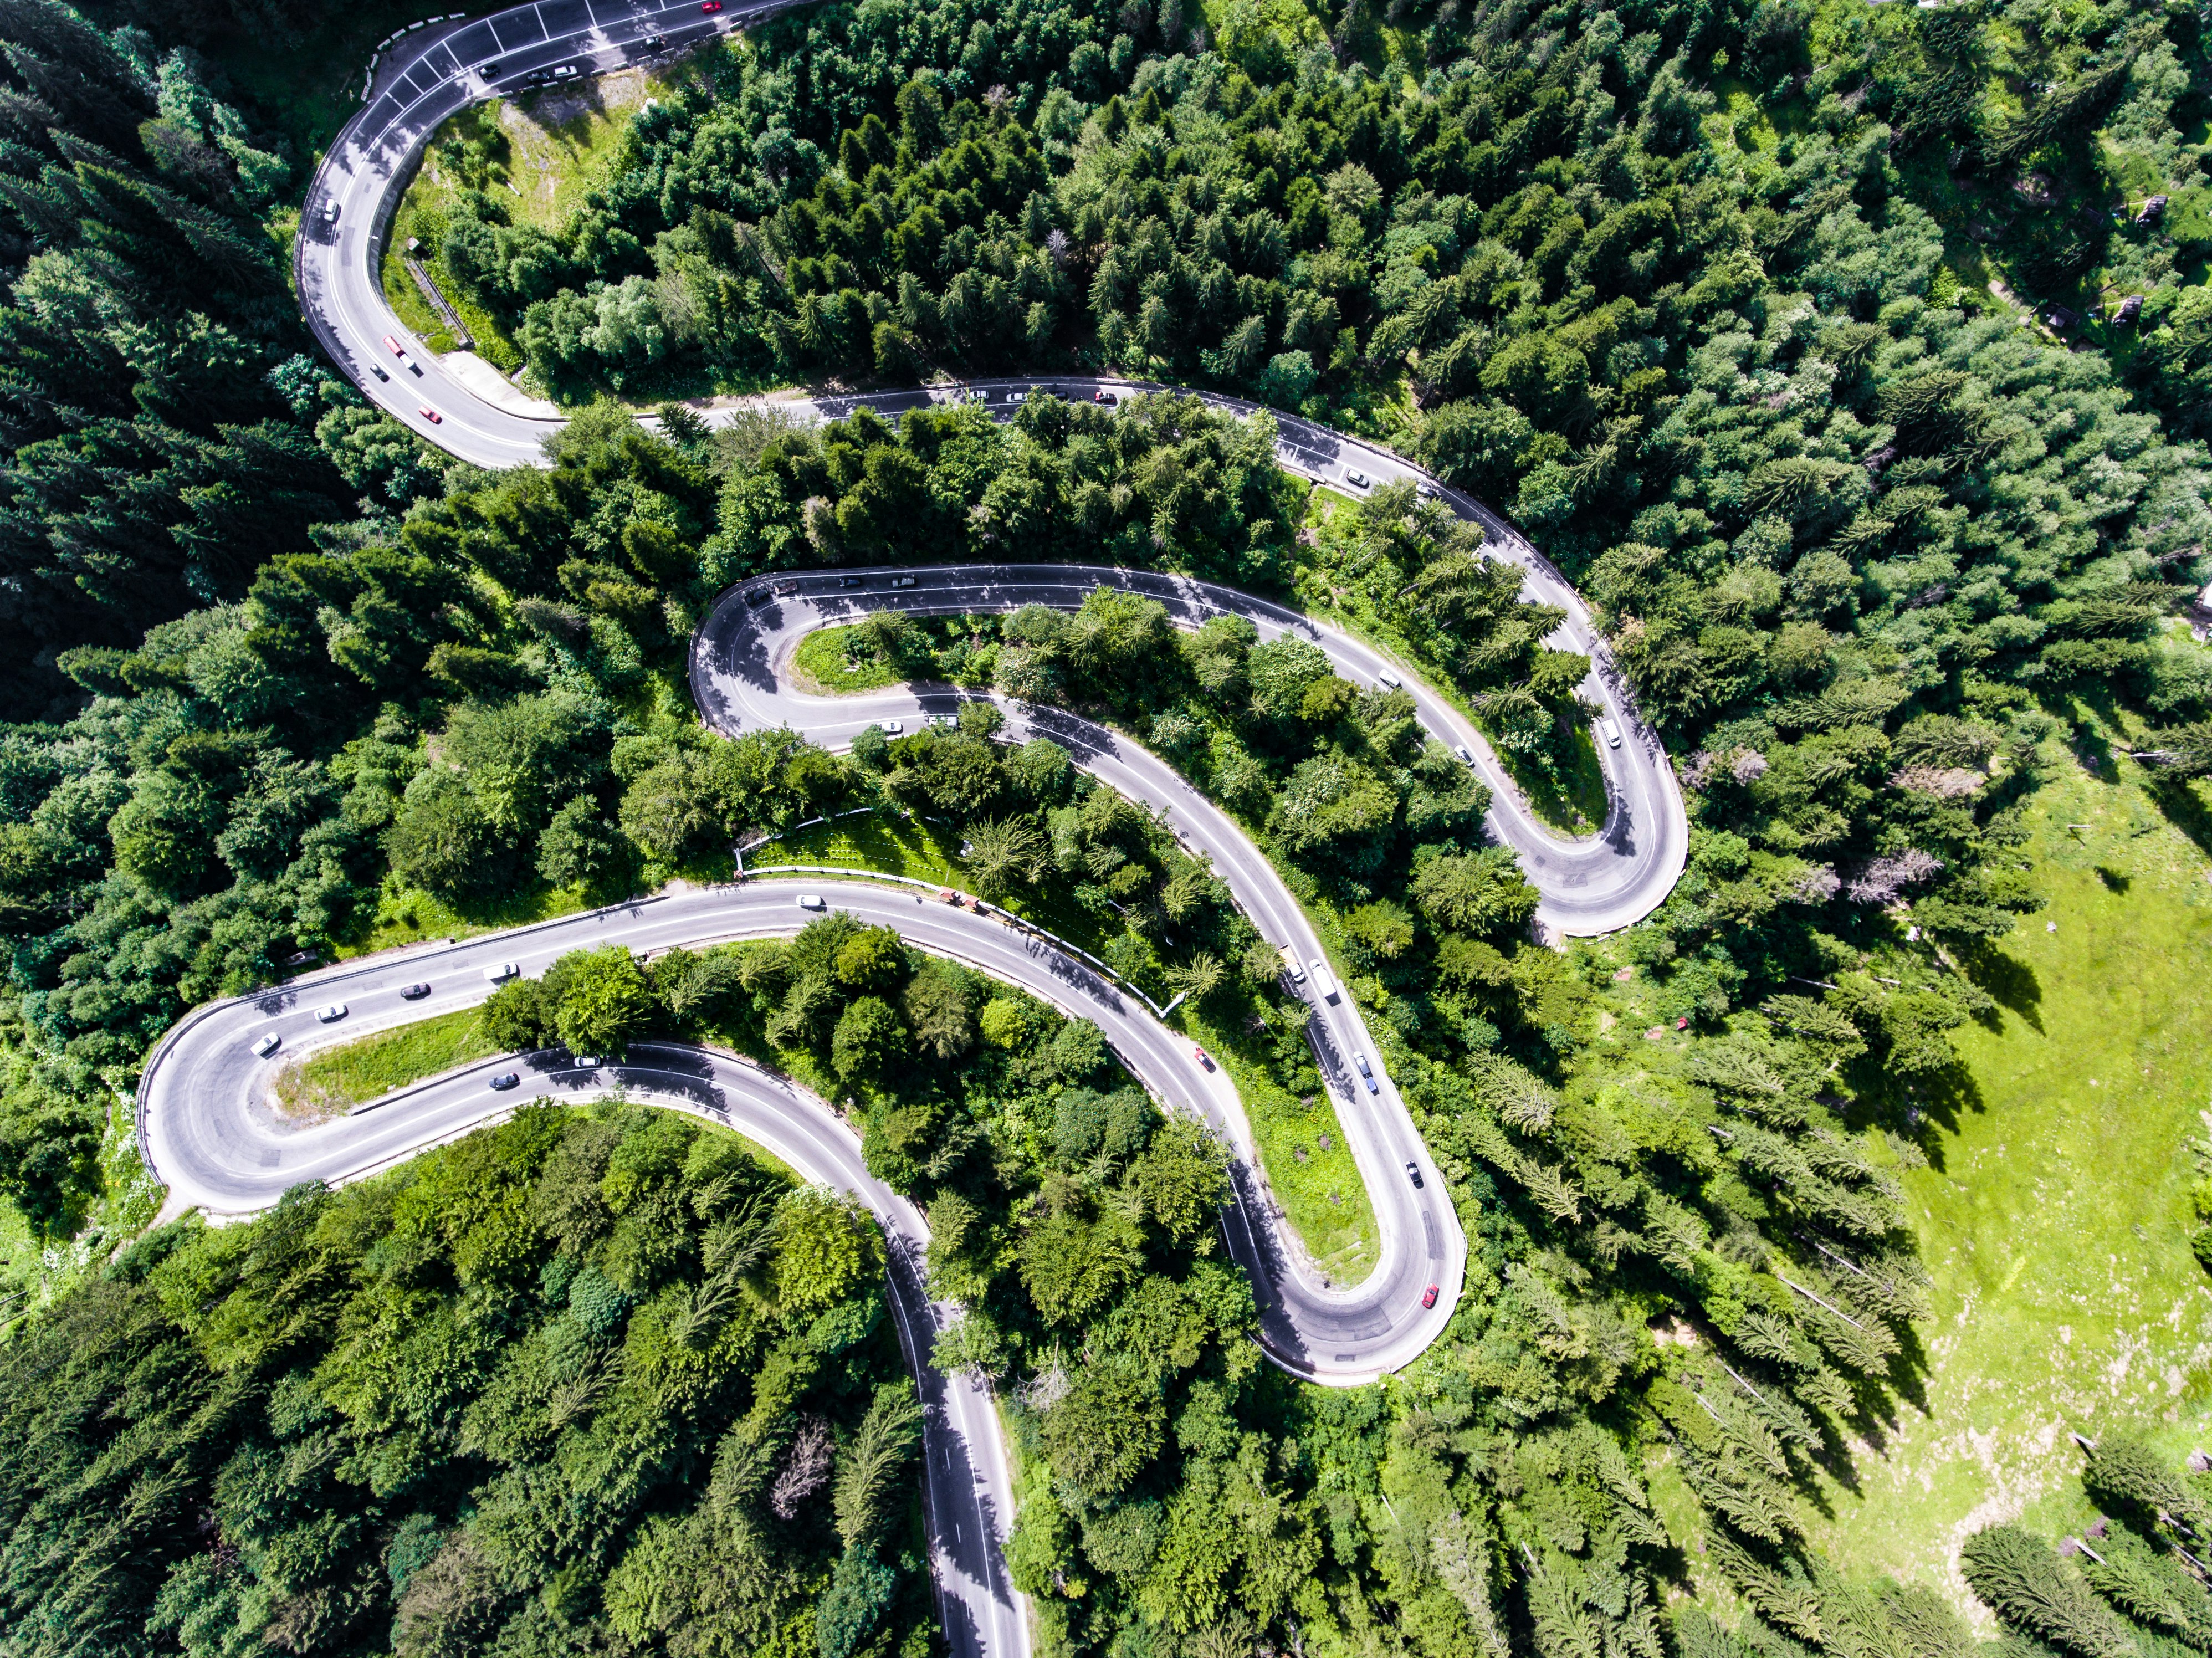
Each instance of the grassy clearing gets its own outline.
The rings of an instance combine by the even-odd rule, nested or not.
[[[616,163],[631,115],[669,85],[666,73],[628,69],[574,86],[538,92],[514,100],[496,99],[451,117],[433,136],[395,215],[380,273],[383,293],[403,320],[436,353],[457,345],[404,265],[410,239],[422,244],[416,253],[475,338],[475,349],[502,369],[514,369],[523,361],[520,349],[491,315],[465,299],[445,272],[439,256],[449,216],[460,200],[466,183],[456,170],[455,152],[468,149],[482,189],[507,208],[512,220],[558,233],[590,191],[603,183]]]
[[[1336,1284],[1355,1284],[1364,1279],[1379,1258],[1379,1236],[1366,1187],[1346,1142],[1333,1100],[1325,1090],[1302,1101],[1271,1080],[1260,1049],[1249,1035],[1209,1022],[1188,1005],[1178,1011],[1179,1021],[1212,1054],[1237,1085],[1253,1131],[1261,1165],[1285,1220],[1324,1273]]]
[[[281,1068],[271,1088],[284,1114],[298,1121],[319,1121],[339,1114],[392,1090],[436,1075],[498,1051],[483,1031],[480,1010],[468,1009],[392,1029],[308,1054]]]
[[[801,689],[820,695],[853,694],[878,689],[900,683],[899,674],[857,642],[859,629],[850,626],[820,629],[805,635],[793,655],[793,678]]]
[[[2212,1288],[2188,1250],[2190,1163],[2181,1142],[2206,1131],[2199,1114],[2212,1088],[2212,885],[2208,885],[2204,807],[2191,794],[2169,818],[2128,762],[2118,781],[2096,781],[2069,761],[2030,804],[2039,880],[2051,906],[2003,942],[1980,977],[2004,1005],[1992,1028],[1968,1028],[1958,1042],[1972,1082],[1966,1098],[1932,1111],[1941,1130],[1930,1168],[1899,1171],[1923,1254],[1935,1281],[1934,1316],[1926,1325],[1923,1409],[1905,1408],[1885,1442],[1858,1448],[1856,1489],[1825,1491],[1830,1515],[1808,1514],[1813,1540],[1850,1573],[1883,1571],[1932,1582],[1968,1604],[1953,1564],[1960,1540],[1981,1525],[2019,1514],[2045,1532],[2080,1526],[2079,1452],[2067,1437],[2128,1421],[2145,1425],[2176,1458],[2204,1439],[2212,1398]]]

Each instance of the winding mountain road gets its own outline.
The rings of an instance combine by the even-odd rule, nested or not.
[[[867,1172],[854,1130],[819,1099],[781,1077],[729,1054],[669,1044],[641,1044],[624,1063],[584,1070],[558,1052],[489,1060],[396,1093],[344,1117],[303,1129],[278,1120],[265,1099],[274,1070],[307,1048],[476,1005],[492,992],[487,971],[509,965],[534,977],[568,950],[616,944],[641,953],[793,932],[808,917],[797,902],[803,891],[830,896],[838,908],[1097,1023],[1120,1060],[1167,1108],[1197,1115],[1214,1126],[1230,1149],[1235,1199],[1223,1218],[1224,1238],[1253,1283],[1264,1351],[1292,1373],[1342,1386],[1371,1380],[1412,1360],[1441,1333],[1462,1285],[1466,1247],[1439,1177],[1415,1139],[1421,1187],[1360,1157],[1384,1228],[1382,1261],[1364,1284],[1346,1291],[1316,1284],[1289,1260],[1256,1174],[1250,1131],[1233,1084],[1194,1060],[1188,1042],[1098,974],[1003,916],[944,904],[933,896],[871,881],[767,880],[677,893],[453,944],[417,947],[315,973],[263,993],[206,1005],[179,1023],[150,1056],[138,1090],[138,1125],[146,1160],[169,1190],[167,1213],[195,1206],[217,1218],[260,1212],[302,1181],[343,1182],[372,1175],[540,1097],[579,1102],[613,1093],[700,1114],[742,1132],[809,1179],[856,1194],[878,1218],[890,1246],[890,1289],[902,1342],[927,1404],[923,1442],[938,1585],[947,1635],[961,1658],[1018,1658],[1030,1650],[1026,1616],[1006,1578],[1003,1551],[1014,1501],[988,1389],[927,1363],[933,1335],[951,1310],[930,1302],[920,1267],[928,1234],[919,1212]],[[511,1068],[525,1073],[522,1088],[495,1092],[489,1078]],[[349,1010],[336,1024],[322,1023],[317,1011],[337,1002]],[[284,1044],[266,1058],[254,1049],[270,1034]],[[408,1001],[400,990],[420,981],[430,993]],[[1419,1304],[1429,1284],[1441,1289],[1433,1309]]]
[[[675,1045],[641,1044],[623,1064],[583,1071],[556,1053],[487,1062],[394,1094],[355,1114],[303,1130],[282,1124],[264,1104],[271,1070],[305,1047],[476,1005],[491,992],[485,969],[508,962],[535,975],[566,950],[613,942],[642,952],[795,931],[801,890],[1099,1023],[1123,1063],[1167,1108],[1202,1114],[1230,1147],[1235,1199],[1222,1218],[1224,1239],[1253,1283],[1266,1352],[1292,1374],[1336,1386],[1367,1382],[1407,1364],[1443,1331],[1462,1284],[1466,1242],[1437,1171],[1349,1000],[1316,998],[1310,1032],[1377,1216],[1381,1260],[1364,1284],[1344,1289],[1318,1279],[1280,1231],[1234,1085],[1194,1062],[1187,1042],[1102,976],[1005,917],[955,908],[883,883],[767,880],[672,894],[510,932],[381,956],[197,1011],[169,1034],[145,1066],[138,1096],[141,1144],[174,1210],[196,1206],[217,1217],[258,1213],[301,1181],[358,1179],[466,1132],[533,1097],[581,1101],[616,1091],[727,1123],[812,1179],[858,1195],[890,1240],[891,1305],[928,1408],[923,1439],[936,1577],[947,1637],[959,1658],[1026,1658],[1030,1626],[1004,1565],[1013,1490],[988,1390],[931,1369],[929,1342],[950,1309],[931,1303],[920,1269],[927,1225],[911,1205],[868,1175],[853,1129],[817,1097],[735,1056]],[[374,67],[367,101],[328,152],[311,186],[295,249],[296,285],[308,324],[335,362],[378,404],[430,442],[486,467],[540,464],[551,420],[431,356],[390,311],[378,278],[384,235],[416,160],[440,121],[557,65],[595,74],[763,19],[788,0],[702,15],[690,0],[537,0],[494,15],[410,31]],[[1486,530],[1488,551],[1522,566],[1527,596],[1566,613],[1552,642],[1591,656],[1589,694],[1623,735],[1620,748],[1600,747],[1611,798],[1601,834],[1571,841],[1539,824],[1475,729],[1446,701],[1400,671],[1430,733],[1468,750],[1494,795],[1492,829],[1520,855],[1554,934],[1594,934],[1631,924],[1661,902],[1684,866],[1687,826],[1673,774],[1573,589],[1509,524],[1388,452],[1271,410],[1282,465],[1352,495],[1401,479],[1422,483]],[[1372,683],[1391,665],[1364,643],[1252,596],[1187,580],[1098,568],[1008,566],[890,572],[796,574],[726,594],[693,644],[692,683],[702,714],[722,731],[785,723],[837,747],[870,722],[951,713],[962,693],[915,687],[838,700],[801,696],[783,671],[802,633],[890,603],[920,612],[990,611],[1036,602],[1068,609],[1101,581],[1157,597],[1185,627],[1224,611],[1248,616],[1266,638],[1296,631],[1356,683]],[[1088,770],[1154,810],[1213,865],[1262,933],[1308,960],[1325,953],[1308,919],[1249,837],[1155,756],[1074,715],[1006,702],[1011,736],[1051,735]],[[792,400],[781,406],[819,421],[870,407],[889,416],[965,395],[1003,419],[1034,389],[1081,399],[1147,389],[1123,380],[1064,377]],[[495,1093],[488,1079],[506,1068],[525,1073],[522,1089]],[[252,1044],[271,1032],[285,1042],[274,1060],[256,1057]],[[1203,392],[1209,404],[1249,416],[1255,405]],[[313,1011],[335,1000],[351,1011],[330,1027]],[[398,988],[419,981],[433,987],[422,1001],[402,1001]],[[1358,1055],[1375,1071],[1375,1093],[1357,1075]]]

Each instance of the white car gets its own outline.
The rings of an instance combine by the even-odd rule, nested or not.
[[[894,578],[890,585],[894,589],[914,588],[917,584],[917,579],[910,574]]]
[[[1602,722],[1601,729],[1609,749],[1618,749],[1621,744],[1621,733],[1617,725],[1609,719]]]
[[[519,975],[520,970],[518,963],[510,961],[496,963],[487,967],[482,971],[485,981],[498,984]]]
[[[1471,768],[1475,766],[1476,761],[1473,752],[1464,744],[1454,746],[1454,752],[1462,762]]]
[[[797,896],[797,906],[802,909],[812,911],[825,911],[827,907],[826,900],[821,894],[802,893]]]
[[[1304,968],[1300,963],[1292,947],[1286,945],[1280,948],[1279,954],[1288,975],[1294,984],[1304,983],[1307,975]]]
[[[1345,475],[1345,481],[1352,488],[1363,490],[1370,488],[1370,481],[1367,476],[1358,471],[1347,471]]]
[[[282,1038],[277,1033],[269,1032],[261,1036],[253,1045],[253,1050],[258,1057],[265,1059],[276,1051],[281,1045]]]
[[[894,737],[902,734],[904,729],[903,721],[894,720],[882,723],[879,728],[885,735]]]
[[[1009,393],[1006,399],[1008,403],[1017,404],[1024,403],[1028,393],[1022,392],[1014,392]]]
[[[325,1023],[333,1023],[346,1017],[349,1009],[344,1003],[335,1003],[318,1010],[316,1017],[319,1022]]]
[[[926,717],[926,724],[941,729],[951,729],[957,727],[957,720],[955,716],[945,714],[933,714]]]
[[[1386,669],[1378,672],[1377,680],[1380,684],[1388,689],[1395,690],[1402,688],[1402,680],[1392,671]]]

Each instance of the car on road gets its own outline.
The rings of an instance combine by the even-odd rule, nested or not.
[[[547,73],[549,82],[557,83],[579,77],[581,72],[578,66],[572,64],[562,64],[550,69]]]
[[[1424,1187],[1425,1182],[1417,1163],[1410,1160],[1406,1163],[1405,1167],[1412,1184],[1417,1187]]]
[[[773,596],[769,589],[764,588],[754,588],[747,593],[747,604],[757,608],[769,603]]]
[[[789,596],[796,591],[795,584],[787,581],[781,581],[774,584],[773,590],[777,596]]]
[[[404,362],[407,360],[407,354],[404,349],[393,336],[387,334],[383,337],[382,343],[393,355]]]
[[[257,1056],[265,1059],[276,1051],[281,1045],[282,1038],[277,1033],[269,1032],[261,1036],[253,1045],[253,1050]]]
[[[894,577],[890,585],[895,589],[914,588],[917,584],[917,578],[911,575]]]
[[[589,1071],[597,1069],[601,1063],[600,1057],[594,1055],[574,1055],[570,1062],[573,1068]]]
[[[1028,394],[1024,392],[1012,392],[1006,394],[1006,400],[1009,404],[1018,404],[1025,403]]]
[[[1416,484],[1416,493],[1419,498],[1426,500],[1436,500],[1441,498],[1442,491],[1437,484],[1425,480]]]
[[[710,15],[723,11],[723,0],[702,0],[701,12]]]
[[[1202,1046],[1194,1045],[1192,1051],[1194,1060],[1210,1072],[1215,1069],[1214,1062]]]
[[[1468,747],[1464,744],[1458,744],[1454,747],[1454,752],[1467,766],[1473,768],[1476,763],[1475,756]]]
[[[519,964],[508,960],[483,968],[483,975],[487,981],[496,984],[518,976],[520,971]]]
[[[442,423],[442,416],[439,411],[427,405],[419,407],[418,411],[422,417],[434,425]]]
[[[1320,958],[1314,958],[1309,963],[1312,985],[1316,993],[1324,1000],[1334,1003],[1338,999],[1338,992],[1323,960]]]
[[[380,381],[388,382],[390,378],[387,371],[383,368],[381,365],[372,361],[368,366],[373,375]]]
[[[665,36],[659,33],[653,33],[644,37],[641,43],[647,50],[656,51],[665,49],[668,43]]]
[[[1402,681],[1394,671],[1385,669],[1378,672],[1376,677],[1379,683],[1389,689],[1402,689]]]
[[[1621,744],[1621,733],[1616,723],[1609,719],[1602,722],[1601,729],[1609,749],[1618,749]]]
[[[403,999],[410,1000],[420,999],[428,995],[432,987],[428,982],[416,982],[403,988],[400,993]]]
[[[1296,954],[1292,946],[1286,945],[1280,948],[1279,952],[1284,963],[1285,971],[1293,984],[1301,984],[1305,982],[1307,975]]]
[[[797,907],[809,911],[824,911],[827,908],[826,899],[820,894],[803,893],[797,896]]]
[[[1422,1297],[1421,1304],[1424,1309],[1434,1309],[1439,1294],[1439,1286],[1432,1284],[1426,1288]]]
[[[939,714],[926,716],[925,722],[927,726],[940,729],[951,729],[957,727],[957,720],[954,715]]]
[[[1106,406],[1115,406],[1118,404],[1118,394],[1102,388],[1094,392],[1093,399],[1095,404]]]
[[[857,576],[840,576],[837,581],[838,589],[848,589],[862,587],[866,585],[864,578]]]
[[[1345,481],[1352,488],[1363,490],[1370,487],[1370,481],[1367,476],[1361,471],[1348,470],[1345,474]]]
[[[333,1003],[317,1011],[316,1017],[319,1023],[329,1023],[342,1020],[347,1016],[349,1010],[345,1003]]]
[[[509,1072],[496,1075],[489,1079],[489,1087],[495,1091],[506,1091],[518,1087],[521,1079],[517,1072]]]
[[[335,227],[338,222],[340,212],[340,203],[335,200],[331,200],[325,204],[321,216],[326,226]]]
[[[1379,1094],[1379,1085],[1374,1075],[1370,1063],[1364,1053],[1355,1053],[1353,1056],[1354,1064],[1369,1092],[1372,1094]]]
[[[894,720],[883,722],[878,728],[887,736],[896,737],[902,734],[905,728],[902,721]]]

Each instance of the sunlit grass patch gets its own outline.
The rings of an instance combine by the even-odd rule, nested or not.
[[[468,1009],[395,1028],[309,1054],[281,1067],[271,1090],[283,1113],[296,1121],[315,1121],[342,1114],[394,1089],[437,1075],[498,1051],[483,1032],[481,1010]]]

